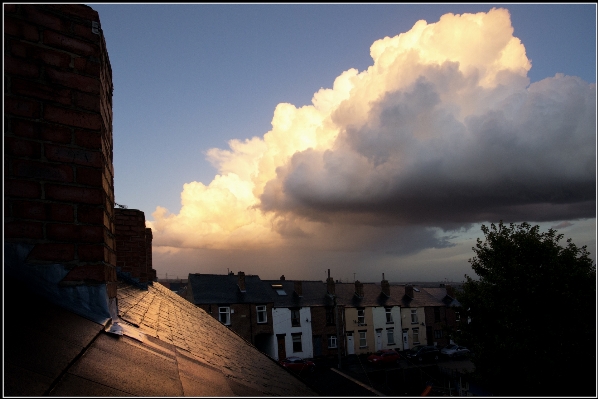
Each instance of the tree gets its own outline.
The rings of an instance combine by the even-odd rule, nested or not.
[[[527,223],[504,225],[501,221],[498,225],[482,226],[485,241],[478,240],[473,250],[476,256],[468,261],[479,278],[475,280],[467,275],[463,290],[458,296],[466,322],[457,338],[473,351],[476,374],[494,395],[531,395],[535,396],[574,395],[596,396],[596,268],[585,246],[578,248],[569,238],[564,246],[559,245],[563,235],[552,229],[541,233],[539,227]]]

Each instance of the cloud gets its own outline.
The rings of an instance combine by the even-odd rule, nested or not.
[[[557,75],[529,85],[527,74],[531,66],[522,43],[514,35],[507,9],[493,9],[487,13],[442,16],[438,23],[417,22],[409,32],[376,41],[369,49],[374,63],[366,71],[346,70],[334,82],[333,87],[315,92],[311,105],[298,108],[290,104],[279,104],[274,111],[271,130],[259,138],[229,141],[229,150],[211,149],[207,157],[220,172],[208,186],[195,181],[184,185],[181,212],[175,216],[159,206],[153,214],[154,244],[184,248],[243,249],[291,247],[326,251],[384,251],[404,254],[452,245],[450,236],[442,236],[442,231],[458,230],[482,221],[543,221],[595,217],[596,87],[576,77]]]

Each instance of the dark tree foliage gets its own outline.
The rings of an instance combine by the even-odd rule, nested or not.
[[[596,396],[596,268],[585,246],[579,249],[569,238],[564,246],[559,245],[563,235],[552,229],[547,232],[540,232],[538,227],[525,223],[506,226],[501,221],[498,225],[482,226],[485,241],[478,240],[474,251],[476,256],[468,261],[479,278],[475,280],[468,276],[458,299],[462,305],[465,322],[457,339],[471,348],[478,378],[495,395],[569,396],[573,395]]]

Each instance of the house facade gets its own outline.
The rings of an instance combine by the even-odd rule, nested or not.
[[[427,294],[422,294],[421,290],[411,285],[406,285],[401,287],[403,292],[401,310],[402,332],[402,350],[407,350],[412,348],[416,345],[426,345],[427,339],[425,317],[425,305],[430,303],[429,298]]]

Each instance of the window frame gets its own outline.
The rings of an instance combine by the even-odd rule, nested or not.
[[[359,348],[367,348],[367,331],[358,331],[359,339]],[[363,342],[363,346],[362,344]]]
[[[357,308],[357,324],[361,326],[361,325],[365,325],[365,308]]]
[[[218,319],[222,324],[227,325],[231,325],[231,311],[230,306],[220,306],[218,307],[219,313],[219,317]],[[226,315],[225,316],[226,321],[224,323],[222,320],[222,315]]]
[[[411,309],[411,324],[418,324],[419,322],[418,320],[417,309]]]
[[[434,331],[434,338],[437,339],[442,339],[443,337],[443,330],[439,329],[435,330]]]
[[[394,321],[392,317],[392,308],[390,307],[385,307],[386,323],[389,324],[394,324]]]
[[[328,339],[327,341],[328,345],[328,349],[337,349],[338,347],[338,343],[337,336],[335,335],[328,335]]]
[[[291,333],[292,340],[292,345],[293,353],[302,352],[302,333]]]
[[[291,314],[291,326],[294,327],[300,327],[301,325],[301,321],[300,308],[290,308]]]
[[[265,324],[268,322],[267,311],[267,306],[265,305],[256,305],[256,319],[258,324]],[[260,321],[260,315],[263,315],[263,320]]]
[[[418,345],[420,344],[419,337],[419,329],[417,326],[416,328],[412,328],[412,331],[413,345]]]
[[[387,335],[387,345],[395,345],[396,343],[396,341],[394,339],[394,327],[392,328],[388,328],[386,329]]]

